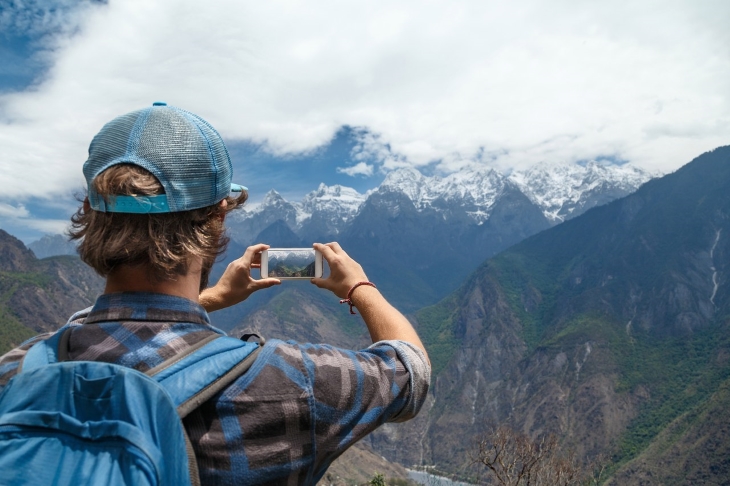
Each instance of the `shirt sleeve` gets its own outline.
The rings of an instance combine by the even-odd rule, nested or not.
[[[380,341],[361,351],[351,351],[324,345],[300,345],[304,363],[312,387],[316,456],[315,471],[324,471],[334,459],[350,446],[385,422],[404,421],[415,417],[425,400],[430,380],[430,367],[423,353],[414,346],[402,341]]]

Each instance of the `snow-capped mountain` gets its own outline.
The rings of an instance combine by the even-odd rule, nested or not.
[[[355,217],[368,199],[377,194],[377,204],[393,206],[388,214],[395,216],[400,210],[400,198],[405,197],[411,201],[416,211],[442,213],[444,218],[482,225],[492,217],[495,206],[501,199],[518,191],[525,195],[542,213],[552,225],[579,215],[591,208],[629,194],[655,175],[633,166],[607,166],[592,162],[585,165],[562,163],[541,164],[524,171],[518,171],[505,175],[491,168],[473,168],[442,176],[427,176],[413,168],[403,168],[390,172],[378,188],[363,194],[351,188],[338,185],[330,186],[322,184],[298,202],[289,202],[272,189],[259,204],[248,206],[233,215],[232,237],[242,243],[248,243],[267,227],[280,220],[286,223],[293,232],[306,239],[338,236]]]
[[[243,244],[249,244],[262,231],[277,221],[284,221],[296,234],[315,234],[319,237],[337,235],[346,224],[350,222],[367,198],[367,194],[361,194],[354,189],[338,185],[332,186],[321,184],[317,190],[310,192],[299,202],[288,202],[275,190],[270,190],[259,204],[245,205],[242,210],[233,212],[230,217],[229,230],[233,238]]]
[[[367,195],[361,194],[352,188],[336,185],[331,187],[321,183],[317,190],[308,193],[296,207],[298,211],[297,220],[298,224],[301,225],[318,213],[326,214],[339,224],[343,224],[349,222],[356,214],[363,202],[367,199]]]
[[[509,177],[531,201],[538,205],[549,220],[556,223],[572,218],[593,207],[601,205],[634,192],[642,184],[659,175],[651,173],[631,165],[618,166],[614,165],[607,166],[592,162],[583,165],[564,163],[548,163],[536,165],[525,171],[512,173]]]
[[[506,176],[491,168],[463,170],[444,177],[428,177],[413,169],[401,169],[390,172],[377,191],[399,192],[406,195],[420,211],[429,208],[438,209],[455,205],[461,207],[478,225],[489,219],[493,205],[511,182],[536,205],[542,210],[546,218],[554,224],[576,216],[591,208],[629,194],[634,191],[645,182],[658,175],[650,173],[634,166],[607,166],[592,162],[585,165],[562,163],[541,164],[524,171],[518,171]]]
[[[425,176],[414,168],[396,170],[388,174],[383,182],[376,191],[381,193],[398,192],[405,194],[419,211],[428,208],[436,210],[442,210],[456,206],[463,209],[473,220],[480,224],[488,219],[493,205],[505,187],[506,180],[504,176],[493,169],[469,170],[454,173],[444,177],[435,176],[431,177]]]

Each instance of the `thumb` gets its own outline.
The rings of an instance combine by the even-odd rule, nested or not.
[[[315,277],[310,280],[310,282],[320,288],[328,289],[327,283],[326,279],[319,277]]]
[[[281,284],[281,280],[274,278],[265,278],[267,279],[263,279],[255,280],[257,289],[262,289],[272,287],[272,286]]]

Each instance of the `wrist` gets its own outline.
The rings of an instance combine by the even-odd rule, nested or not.
[[[377,288],[375,284],[366,280],[355,282],[352,286],[351,286],[347,294],[345,299],[340,300],[341,304],[347,303],[350,307],[350,313],[355,314],[353,307],[357,305],[353,300],[353,294],[360,289],[365,288],[369,288],[373,290]],[[358,292],[359,294],[363,294],[363,292]]]

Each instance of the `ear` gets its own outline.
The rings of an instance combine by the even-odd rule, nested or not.
[[[83,209],[84,213],[87,213],[91,211],[91,208],[90,203],[88,197],[85,197],[83,203]]]
[[[221,208],[221,209],[225,210],[227,208],[228,204],[227,200],[224,198],[219,204]],[[218,216],[222,224],[225,222],[225,218],[227,213],[225,211]]]

